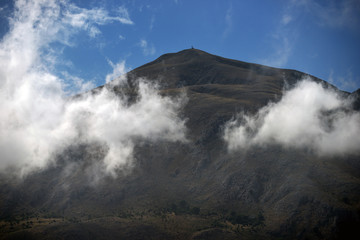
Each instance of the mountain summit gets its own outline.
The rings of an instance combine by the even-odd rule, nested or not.
[[[117,177],[108,176],[100,179],[89,165],[103,156],[106,149],[87,143],[75,143],[58,155],[56,163],[45,170],[31,174],[23,181],[17,181],[4,174],[0,175],[0,195],[1,239],[31,238],[36,239],[201,239],[354,239],[359,238],[360,210],[360,168],[358,151],[332,152],[341,148],[346,139],[338,126],[341,122],[354,123],[352,116],[358,116],[356,101],[354,107],[347,101],[355,95],[341,91],[327,82],[299,71],[275,68],[223,58],[194,48],[174,53],[166,54],[153,61],[127,73],[123,81],[115,81],[93,91],[94,96],[104,88],[128,100],[127,105],[136,107],[139,100],[139,81],[157,85],[160,96],[182,100],[178,115],[184,120],[186,128],[186,141],[171,142],[164,139],[153,142],[153,137],[135,139],[132,163],[119,170]],[[336,137],[343,140],[332,145],[331,139]],[[239,142],[230,146],[231,139]],[[297,124],[289,126],[289,119]],[[302,117],[304,113],[310,113],[309,117]]]
[[[300,78],[304,77],[306,74],[297,71],[274,68],[225,58],[210,54],[197,49],[188,49],[176,53],[164,54],[154,61],[144,65],[130,72],[130,76],[143,77],[162,81],[163,87],[170,88],[198,85],[211,84],[234,85],[242,84],[255,86],[260,83],[264,85],[277,85],[282,86],[285,78],[290,83],[292,83]],[[320,80],[312,77],[318,81]]]

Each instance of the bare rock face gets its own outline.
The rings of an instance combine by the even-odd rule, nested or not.
[[[44,171],[32,174],[23,181],[16,181],[1,175],[0,188],[0,239],[32,238],[37,239],[50,239],[56,236],[60,239],[117,239],[121,238],[142,239],[315,239],[360,239],[360,154],[334,156],[320,156],[311,151],[299,148],[291,149],[274,144],[270,146],[253,146],[246,150],[229,151],[223,139],[224,124],[240,112],[253,114],[270,102],[278,102],[282,98],[284,88],[289,88],[305,77],[322,84],[327,88],[340,92],[333,86],[315,77],[294,70],[280,69],[223,58],[195,49],[165,55],[128,73],[125,84],[119,85],[109,84],[98,88],[94,93],[105,86],[117,93],[127,94],[130,104],[137,101],[136,83],[140,78],[158,84],[161,95],[175,97],[185,93],[188,99],[179,113],[186,120],[187,142],[150,141],[141,140],[134,150],[134,165],[127,172],[116,177],[107,177],[96,183],[89,182],[89,174],[86,170],[89,162],[93,162],[104,154],[95,146],[75,145],[60,154],[57,164]],[[359,91],[352,93],[341,92],[344,96],[356,98],[353,111],[359,111]],[[76,170],[64,174],[65,168],[76,161]]]

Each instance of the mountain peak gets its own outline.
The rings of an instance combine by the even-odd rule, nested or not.
[[[140,77],[145,77],[151,81],[158,81],[163,88],[175,88],[187,86],[211,84],[238,85],[251,85],[258,88],[260,86],[265,92],[270,85],[276,88],[280,93],[283,88],[285,78],[288,84],[293,84],[302,78],[310,75],[297,71],[270,67],[226,58],[214,55],[198,49],[190,48],[174,53],[169,53],[162,55],[155,60],[131,71],[128,76],[132,79]],[[322,80],[312,77],[316,82]]]
[[[201,60],[203,61],[212,57],[213,55],[201,50],[193,48],[189,49],[185,49],[175,53],[167,53],[162,55],[158,58],[152,62],[148,64],[156,63],[164,61],[178,62],[178,63],[187,61],[196,60]]]

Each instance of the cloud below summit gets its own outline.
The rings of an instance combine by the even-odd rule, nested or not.
[[[360,113],[351,110],[351,102],[330,89],[324,88],[321,84],[313,82],[309,80],[305,80],[297,84],[295,88],[285,92],[281,100],[276,103],[271,103],[261,109],[254,115],[241,114],[235,119],[226,124],[224,132],[224,138],[228,145],[229,150],[244,149],[254,146],[266,146],[276,144],[286,147],[293,148],[304,148],[312,150],[321,155],[358,153],[360,144]]]
[[[79,144],[97,144],[101,146],[104,152],[102,159],[96,159],[99,169],[102,173],[116,176],[117,170],[126,165],[131,165],[133,150],[137,139],[180,141],[184,140],[184,122],[177,114],[182,104],[182,98],[175,99],[159,95],[157,87],[148,83],[144,80],[139,80],[137,88],[138,97],[136,102],[129,103],[127,97],[123,94],[116,95],[105,87],[96,94],[84,94],[80,97],[69,101],[67,89],[88,89],[92,84],[68,73],[62,75],[66,77],[67,83],[72,81],[72,86],[65,85],[65,81],[53,73],[58,59],[53,48],[54,42],[68,47],[72,45],[79,31],[88,31],[91,37],[92,28],[113,21],[117,21],[123,24],[132,24],[125,7],[119,9],[120,16],[110,17],[103,9],[85,9],[69,4],[65,1],[20,1],[16,2],[14,15],[10,20],[10,30],[0,42],[0,152],[1,156],[0,165],[0,170],[4,171],[9,168],[15,169],[15,173],[23,177],[34,171],[45,169],[52,164],[56,164],[56,156],[69,147]],[[125,69],[125,63],[112,64],[115,70],[106,77],[107,82],[116,77]],[[118,81],[117,83],[126,86],[124,82]]]

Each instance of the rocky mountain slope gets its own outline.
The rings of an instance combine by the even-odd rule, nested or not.
[[[341,156],[320,156],[304,149],[285,148],[275,145],[265,147],[255,146],[245,150],[229,151],[223,137],[224,124],[233,118],[238,112],[254,113],[270,102],[279,102],[285,89],[290,88],[306,76],[343,96],[356,98],[353,111],[359,110],[359,96],[357,92],[351,94],[338,90],[333,86],[317,78],[295,70],[280,69],[223,58],[195,49],[190,49],[175,53],[167,54],[128,73],[125,85],[109,84],[94,90],[94,94],[105,87],[119,93],[126,93],[130,104],[137,101],[136,83],[141,77],[159,85],[160,94],[175,97],[185,94],[187,99],[180,114],[186,120],[187,142],[154,142],[143,140],[135,146],[134,165],[121,172],[117,178],[107,177],[94,184],[85,173],[89,161],[94,161],[103,154],[96,146],[75,145],[58,156],[57,164],[44,171],[35,173],[20,181],[2,174],[0,184],[0,239],[54,239],[110,239],[224,239],[358,239],[360,232],[360,161],[358,153]],[[65,171],[71,162],[75,170]]]

